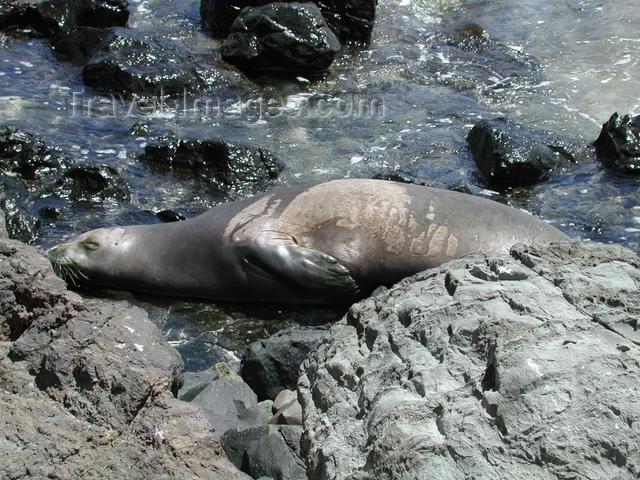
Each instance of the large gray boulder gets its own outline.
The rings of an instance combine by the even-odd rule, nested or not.
[[[0,405],[0,477],[8,479],[35,478],[85,479],[89,478],[170,479],[200,478],[215,479],[247,479],[225,457],[210,425],[199,407],[177,400],[174,396],[181,382],[182,361],[176,351],[165,342],[158,330],[143,311],[120,302],[84,299],[67,289],[63,281],[55,276],[46,258],[35,249],[15,241],[0,239]]]
[[[622,247],[585,243],[563,243],[542,249],[516,245],[509,255],[472,255],[401,281],[392,289],[354,305],[344,319],[332,328],[329,338],[305,361],[298,388],[303,410],[304,431],[302,446],[310,479],[531,479],[584,478],[637,479],[640,468],[640,258]]]

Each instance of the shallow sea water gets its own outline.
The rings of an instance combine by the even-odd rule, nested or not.
[[[212,191],[204,184],[156,173],[137,161],[151,132],[198,138],[217,137],[267,147],[286,164],[278,185],[412,171],[430,185],[444,188],[465,187],[477,194],[495,198],[539,216],[573,236],[623,244],[640,251],[640,179],[615,174],[594,163],[584,163],[552,174],[549,180],[532,187],[500,192],[491,191],[478,173],[466,147],[465,136],[477,119],[505,115],[529,126],[547,129],[589,142],[596,139],[601,125],[614,112],[640,114],[640,3],[635,0],[505,0],[499,1],[381,0],[372,44],[365,50],[346,48],[325,80],[268,81],[255,88],[242,81],[237,88],[219,88],[203,94],[204,98],[239,99],[224,117],[193,111],[166,112],[149,116],[141,112],[109,118],[71,114],[69,103],[73,92],[83,92],[88,99],[94,92],[83,86],[79,67],[56,61],[45,42],[37,39],[15,39],[9,48],[0,49],[0,108],[3,124],[16,125],[60,147],[75,160],[114,165],[131,186],[131,202],[60,202],[62,219],[44,227],[38,243],[43,249],[83,231],[102,226],[157,221],[148,211],[173,208],[192,216],[227,199]],[[148,310],[171,342],[181,351],[189,370],[198,370],[221,360],[235,362],[244,345],[294,323],[321,323],[338,319],[345,310],[277,306],[200,304],[109,293],[110,297],[126,299]],[[130,26],[187,46],[205,59],[220,44],[199,30],[199,2],[187,0],[132,1]],[[442,34],[472,23],[483,28],[494,46],[482,53],[461,52],[442,41]],[[247,102],[261,97],[274,99],[281,107],[257,116]],[[355,101],[367,106],[363,114],[348,114],[348,106]],[[241,107],[246,109],[244,115],[233,114]],[[42,206],[34,201],[34,213]]]

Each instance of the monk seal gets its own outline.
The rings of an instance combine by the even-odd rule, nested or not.
[[[243,200],[220,205],[190,220],[165,224],[118,227],[91,231],[48,252],[51,263],[59,274],[73,283],[213,300],[294,303],[342,303],[354,301],[381,285],[390,285],[405,277],[469,253],[480,252],[506,252],[515,243],[546,243],[569,239],[562,232],[529,214],[492,201],[457,192],[380,180],[346,179],[317,184],[284,188]]]

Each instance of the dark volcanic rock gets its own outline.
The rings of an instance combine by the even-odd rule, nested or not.
[[[148,145],[139,160],[152,164],[160,171],[171,171],[179,175],[195,178],[199,178],[215,187],[219,192],[245,194],[254,194],[264,190],[275,180],[283,168],[281,163],[270,153],[262,149],[234,144],[220,140],[176,140],[168,142]]]
[[[242,361],[241,374],[243,378],[257,395],[260,401],[267,399],[273,400],[282,390],[295,388],[299,374],[299,368],[309,352],[318,347],[327,334],[327,329],[307,327],[294,327],[280,331],[267,339],[252,343],[248,348]]]
[[[83,69],[83,78],[85,83],[98,91],[107,93],[136,94],[151,96],[174,95],[201,90],[207,85],[190,53],[172,45],[160,42],[134,31],[118,28],[105,38],[96,49],[94,54]]]
[[[268,477],[274,480],[307,480],[304,464],[299,456],[300,450],[299,446],[302,428],[297,426],[279,425],[268,425],[239,431],[231,430],[224,435],[221,442],[225,451],[231,462],[240,469],[254,478]]]
[[[483,120],[476,124],[469,133],[467,138],[477,166],[491,186],[505,187],[531,184],[547,178],[550,171],[576,161],[581,157],[588,155],[587,149],[571,143],[546,132],[529,129],[505,118],[496,118],[492,120]]]
[[[7,126],[0,126],[0,208],[5,214],[10,237],[30,244],[36,239],[41,225],[34,212],[30,212],[33,202],[33,197],[45,194],[44,189],[49,183],[54,181],[69,166],[69,161],[58,149],[47,146],[41,139],[22,130]]]
[[[9,238],[6,226],[6,222],[4,214],[1,209],[0,212],[0,240]]]
[[[7,29],[31,27],[37,21],[37,13],[36,6],[26,0],[17,0],[13,1],[4,1],[0,3],[0,29]]]
[[[3,212],[6,219],[6,226],[9,237],[27,243],[31,243],[36,240],[41,226],[40,221],[33,215],[29,211],[27,207],[30,203],[29,194],[23,183],[15,177],[0,174],[0,211]]]
[[[566,242],[543,248],[514,246],[510,255],[471,255],[403,280],[388,291],[353,306],[345,318],[332,327],[329,338],[306,360],[297,390],[303,406],[304,435],[301,443],[310,478],[359,480],[374,478],[433,479],[560,478],[602,478],[635,479],[640,473],[640,399],[637,380],[640,370],[640,258],[625,248],[592,243]]]
[[[599,137],[594,143],[597,154],[606,165],[621,172],[636,175],[640,175],[640,115],[634,117],[627,115],[621,117],[615,112],[608,122],[604,123]]]
[[[65,29],[75,26],[86,26],[102,28],[117,26],[125,27],[129,16],[127,0],[46,0],[37,5],[39,20],[35,27],[44,35],[49,37]]]
[[[59,478],[72,479],[95,478],[186,478],[245,479],[226,459],[200,409],[174,398],[180,380],[181,361],[176,351],[165,343],[159,331],[143,311],[123,303],[83,299],[66,289],[64,282],[55,276],[47,260],[35,249],[13,241],[0,240],[0,403],[4,406],[0,411],[0,470],[3,478]]]
[[[179,398],[200,406],[213,429],[215,438],[219,438],[228,430],[234,428],[247,428],[263,424],[262,414],[257,404],[257,399],[255,394],[247,384],[236,374],[230,371],[226,364],[222,363],[216,365],[212,370],[188,374],[188,381],[179,393]]]
[[[352,41],[363,43],[369,43],[375,19],[377,0],[314,0],[313,2],[319,7],[327,23],[332,30],[343,42]],[[270,3],[270,0],[201,0],[201,15],[204,26],[217,38],[223,38],[227,36],[236,18],[245,7],[258,7]]]
[[[283,71],[295,74],[308,73],[321,73],[328,69],[340,48],[340,43],[327,25],[318,7],[310,3],[272,3],[261,7],[245,8],[236,19],[227,38],[222,45],[221,52],[224,59],[244,70],[251,71]]]
[[[6,126],[0,126],[0,168],[5,172],[15,173],[25,180],[31,180],[57,172],[69,163],[57,149],[48,147],[41,139],[17,128]]]
[[[58,59],[79,64],[84,64],[93,54],[98,46],[108,37],[112,35],[111,31],[107,29],[93,27],[81,26],[63,30],[54,36],[51,41],[51,47],[54,54]]]
[[[0,28],[33,28],[46,37],[51,37],[63,30],[77,26],[87,26],[101,28],[117,26],[126,26],[129,16],[127,0],[47,0],[39,2],[35,1],[12,0],[3,2],[0,6]]]
[[[128,201],[130,198],[130,193],[127,184],[121,179],[117,170],[110,166],[106,165],[78,165],[71,168],[64,173],[63,177],[59,180],[58,185],[64,194],[71,200],[94,201],[99,201],[109,198],[121,201]]]
[[[171,209],[165,209],[167,210],[162,210],[156,213],[155,215],[158,219],[164,223],[169,223],[173,222],[186,220],[186,217],[182,214]]]

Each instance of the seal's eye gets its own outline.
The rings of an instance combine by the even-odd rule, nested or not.
[[[88,250],[96,250],[100,247],[99,243],[93,240],[88,239],[81,242],[82,246]]]

